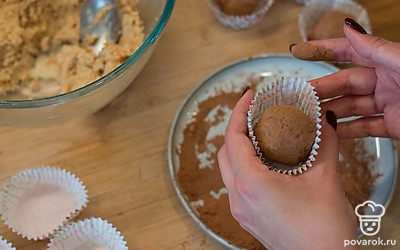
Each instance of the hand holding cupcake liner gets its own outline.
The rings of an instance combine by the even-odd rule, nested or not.
[[[257,154],[268,168],[277,172],[290,175],[300,174],[307,170],[307,168],[312,166],[312,162],[315,161],[315,156],[317,155],[318,143],[320,142],[321,116],[318,98],[314,89],[308,82],[303,79],[297,78],[289,77],[287,78],[283,78],[268,84],[260,91],[256,94],[249,108],[248,115],[248,126],[249,134]],[[275,159],[271,159],[263,155],[258,139],[256,136],[255,129],[260,118],[265,111],[272,107],[275,107],[279,105],[287,105],[292,106],[302,111],[305,115],[309,116],[315,129],[314,132],[313,144],[307,149],[308,157],[302,161],[300,161],[295,164],[290,164],[284,159],[280,161]],[[277,133],[281,133],[283,131],[274,131]],[[293,140],[292,145],[296,144]]]

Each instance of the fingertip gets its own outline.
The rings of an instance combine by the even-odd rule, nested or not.
[[[345,20],[344,21],[346,26],[355,31],[361,34],[367,34],[366,30],[358,23],[353,19],[351,18],[345,18]]]
[[[400,49],[400,44],[388,40],[383,38],[367,34],[362,34],[349,27],[345,24],[344,32],[353,50],[360,56],[365,60],[369,60],[372,62],[372,66],[377,65],[381,65],[391,70],[397,70],[400,66],[400,62],[396,54]]]
[[[246,92],[251,88],[247,86],[241,95],[241,97],[244,97],[242,96],[246,94]]]
[[[337,55],[335,51],[329,46],[324,45],[334,42],[331,40],[320,40],[318,41],[314,41],[304,42],[296,44],[291,44],[289,48],[291,53],[294,57],[302,60],[313,61],[337,61]]]
[[[253,99],[255,94],[253,90],[249,87],[246,87],[246,88],[243,92],[240,98],[236,104],[234,108],[234,112],[236,113],[237,111],[241,112],[245,111],[247,114],[247,111],[252,99]]]
[[[350,43],[352,48],[358,53],[362,56],[368,58],[366,59],[370,59],[370,55],[371,49],[369,44],[370,38],[374,37],[373,36],[368,34],[368,33],[364,28],[363,26],[362,26],[354,20],[350,18],[346,18],[344,22],[344,26],[343,30],[346,37]]]
[[[254,92],[250,87],[246,87],[246,88],[242,94],[240,99],[242,99],[246,97],[247,96],[246,100],[247,99],[251,97],[251,99],[254,97]],[[248,97],[249,95],[250,97]]]

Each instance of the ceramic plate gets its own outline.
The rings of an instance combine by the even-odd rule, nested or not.
[[[294,58],[288,54],[270,54],[268,55],[262,55],[233,63],[217,71],[208,77],[196,87],[186,98],[177,113],[170,131],[168,146],[168,158],[171,178],[175,189],[184,207],[190,215],[205,232],[227,247],[233,249],[237,248],[209,229],[199,218],[191,204],[189,203],[182,192],[177,178],[177,174],[179,170],[179,156],[177,153],[183,140],[183,132],[186,125],[193,120],[198,108],[198,103],[214,95],[222,90],[226,92],[240,92],[248,83],[249,78],[263,77],[265,82],[269,82],[281,77],[295,76],[309,80],[336,72],[339,68],[327,63],[302,61]],[[376,138],[364,138],[367,151],[371,154],[376,156],[375,171],[383,174],[375,181],[375,189],[371,197],[372,200],[387,207],[391,199],[397,179],[397,152],[394,145],[390,139]],[[208,132],[207,138],[223,134],[226,128],[229,117],[227,114],[225,120],[216,126],[212,127]],[[367,215],[373,211],[366,210]],[[201,162],[206,160],[200,157]]]

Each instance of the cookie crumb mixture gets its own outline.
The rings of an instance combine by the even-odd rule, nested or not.
[[[94,54],[90,48],[83,47],[80,43],[79,23],[81,7],[84,1],[80,0],[2,0],[0,4],[0,58],[0,94],[4,94],[25,88],[29,89],[29,93],[42,92],[47,96],[68,92],[84,86],[109,72],[127,59],[144,41],[144,27],[137,10],[135,1],[123,0],[118,0],[121,14],[122,26],[122,33],[118,44],[107,43],[100,57]]]

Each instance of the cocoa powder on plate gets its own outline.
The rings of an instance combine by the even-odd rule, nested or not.
[[[178,178],[182,191],[187,197],[188,201],[195,201],[200,199],[204,201],[204,206],[198,206],[199,217],[206,226],[217,234],[221,236],[234,245],[250,249],[263,249],[262,244],[258,242],[255,238],[245,231],[233,217],[230,212],[228,197],[227,195],[220,195],[219,199],[214,198],[210,193],[211,190],[217,193],[224,187],[218,166],[217,157],[217,151],[211,154],[211,165],[199,169],[200,161],[195,152],[202,153],[207,149],[207,145],[213,144],[218,150],[223,145],[224,139],[222,135],[214,137],[211,141],[206,140],[208,130],[217,123],[220,119],[212,121],[205,121],[208,113],[218,105],[223,105],[232,110],[237,101],[240,97],[240,93],[222,93],[199,103],[198,111],[194,121],[188,124],[184,130],[184,137],[179,154],[180,164],[178,174]],[[224,112],[219,108],[217,117],[222,117]]]
[[[369,199],[375,181],[381,174],[372,173],[371,164],[369,163],[375,161],[375,156],[368,153],[365,148],[364,141],[360,139],[355,140],[344,140],[339,142],[339,151],[342,157],[342,158],[339,162],[339,166],[340,178],[347,197],[354,208],[355,207]]]
[[[178,179],[182,192],[186,197],[188,202],[194,202],[191,204],[202,204],[197,201],[202,201],[203,205],[197,205],[196,208],[200,220],[211,230],[225,239],[230,243],[240,248],[255,249],[264,249],[263,245],[240,226],[232,216],[230,210],[228,196],[226,192],[222,192],[218,199],[211,193],[218,193],[225,189],[218,166],[217,157],[218,149],[223,145],[224,141],[223,135],[218,135],[209,140],[207,138],[207,134],[212,127],[223,121],[226,110],[222,107],[226,107],[231,110],[239,99],[242,92],[234,93],[228,93],[220,92],[218,94],[198,103],[198,111],[194,116],[194,120],[188,123],[183,132],[183,140],[180,146],[180,150],[177,149],[180,164],[178,174]],[[366,152],[362,141],[347,140],[340,142],[340,150],[342,157],[339,166],[342,181],[346,195],[353,206],[360,204],[369,198],[371,194],[374,182],[378,175],[372,174],[369,163],[375,158]],[[248,80],[249,84],[252,89],[264,79],[249,76]],[[203,166],[197,155],[207,151],[211,152],[206,158],[207,166]],[[214,120],[207,120],[206,118],[212,110],[218,109]]]

